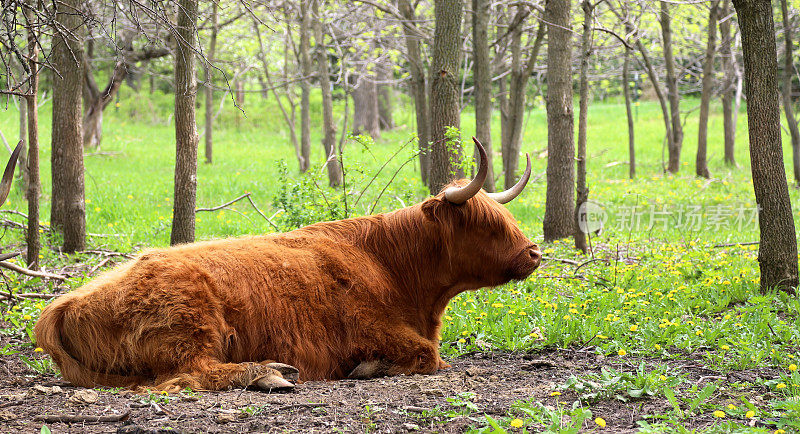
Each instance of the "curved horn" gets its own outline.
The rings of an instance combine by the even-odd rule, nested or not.
[[[8,162],[0,182],[0,206],[4,203],[10,191],[16,164],[18,158],[23,146],[22,140],[20,141],[14,149]]]
[[[527,165],[526,169],[520,180],[512,187],[502,192],[496,193],[487,193],[488,196],[501,204],[508,203],[519,195],[525,187],[531,175],[531,162],[528,154],[526,152]]]
[[[463,187],[451,187],[445,190],[444,195],[446,200],[454,204],[462,204],[474,196],[482,187],[485,181],[488,172],[487,155],[482,145],[477,138],[473,137],[473,140],[478,150],[480,158],[478,171],[473,180],[467,185]]]

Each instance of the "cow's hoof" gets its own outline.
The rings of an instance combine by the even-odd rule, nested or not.
[[[296,367],[289,365],[281,363],[275,362],[265,364],[268,367],[274,369],[280,373],[285,379],[295,384],[299,379],[299,371]]]
[[[385,376],[388,375],[388,370],[389,366],[384,362],[380,360],[363,361],[347,375],[349,379],[367,379]]]
[[[265,363],[261,364],[253,363],[246,363],[246,374],[245,387],[251,387],[268,392],[285,391],[291,390],[296,386],[293,382],[288,380],[297,377],[298,372],[296,368],[288,365],[277,363]],[[283,371],[287,373],[288,379],[284,377]]]
[[[294,389],[295,385],[284,378],[277,374],[270,374],[256,379],[253,385],[254,386],[260,389],[268,392],[277,391],[286,391]]]

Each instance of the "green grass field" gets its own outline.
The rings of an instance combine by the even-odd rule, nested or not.
[[[690,384],[680,370],[644,367],[625,374],[609,372],[596,378],[576,377],[553,390],[554,398],[567,391],[586,397],[564,407],[559,430],[588,417],[595,399],[613,399],[616,393],[632,398],[665,397],[674,408],[640,422],[643,432],[681,431],[696,414],[711,414],[717,422],[706,432],[790,432],[800,430],[800,315],[800,300],[782,293],[758,293],[758,245],[715,246],[759,240],[747,147],[747,120],[743,108],[737,128],[737,169],[722,164],[722,119],[719,105],[712,105],[709,144],[711,181],[693,176],[697,134],[696,110],[687,116],[681,173],[675,177],[661,172],[663,127],[657,103],[645,102],[636,107],[637,179],[627,180],[627,136],[624,107],[615,101],[593,104],[589,113],[588,174],[590,198],[601,205],[608,218],[603,232],[591,238],[594,256],[582,257],[572,247],[571,240],[541,244],[541,224],[544,212],[547,131],[544,107],[534,107],[526,114],[523,150],[531,153],[535,181],[509,206],[526,234],[541,245],[545,256],[573,261],[578,265],[550,260],[526,281],[456,297],[447,309],[442,336],[442,352],[447,358],[474,351],[534,351],[545,348],[579,348],[608,357],[657,362],[691,357],[722,373],[767,367],[777,373],[772,379],[731,384],[714,378],[702,387]],[[174,126],[170,123],[171,99],[168,95],[132,95],[125,89],[117,106],[106,110],[102,154],[85,157],[87,232],[110,235],[90,238],[90,244],[125,252],[168,245],[173,194]],[[198,164],[198,207],[215,207],[248,191],[259,208],[283,227],[344,214],[340,192],[315,188],[313,179],[325,186],[319,130],[312,131],[314,176],[300,178],[282,118],[275,104],[252,95],[243,114],[226,105],[217,122],[214,165]],[[348,140],[344,154],[350,215],[364,215],[400,166],[412,156],[413,115],[409,107],[399,107],[394,118],[399,127],[374,142]],[[197,214],[197,239],[207,239],[275,231],[245,200],[227,209]],[[525,429],[533,433],[554,427],[547,402],[520,402],[504,418],[477,420],[474,429]],[[416,161],[405,164],[377,203],[375,212],[389,210],[423,199],[428,192],[419,179]],[[1,304],[3,319],[14,326],[3,333],[29,334],[43,302],[27,300],[12,306]],[[49,220],[49,176],[50,105],[41,108],[42,172],[42,221]],[[12,105],[0,114],[0,129],[9,140],[17,136],[17,115]],[[80,254],[67,258],[51,249],[43,249],[43,264],[50,268],[83,259]],[[5,273],[12,291],[43,291],[38,279],[24,281]],[[23,194],[15,188],[3,209],[26,211]],[[384,161],[407,144],[377,177],[357,205],[354,201]],[[464,140],[474,133],[473,114],[466,109],[462,119]],[[21,233],[7,230],[2,243],[6,246],[21,242]],[[789,188],[795,214],[800,209],[798,189]],[[495,113],[494,145],[499,146],[499,114]],[[319,207],[328,199],[338,207],[332,213]],[[683,110],[694,108],[700,101],[685,99]],[[279,213],[281,197],[293,207]],[[312,120],[320,117],[318,104],[312,104]],[[70,287],[79,286],[87,277],[69,280]],[[785,162],[792,158],[784,138]],[[18,216],[4,215],[6,219],[22,221]],[[596,421],[593,426],[599,429],[606,421]]]

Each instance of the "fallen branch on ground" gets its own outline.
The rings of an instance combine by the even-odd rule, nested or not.
[[[0,261],[4,261],[15,257],[20,255],[20,252],[14,252],[10,253],[0,254]]]
[[[554,261],[568,264],[577,266],[581,264],[580,262],[568,259],[566,259],[550,257],[543,256],[541,260],[548,261]]]
[[[126,420],[130,414],[130,410],[126,410],[124,413],[115,415],[98,416],[86,415],[39,415],[33,418],[37,421],[48,423],[93,423],[116,422]]]
[[[84,250],[77,252],[83,254],[95,254],[109,257],[113,257],[117,256],[126,258],[131,260],[134,256],[130,254],[108,250],[93,249],[91,250]]]
[[[5,261],[0,261],[0,267],[4,268],[29,276],[34,277],[38,277],[57,280],[64,280],[67,278],[61,275],[50,273],[31,270],[13,264]]]
[[[758,245],[761,243],[758,241],[754,241],[752,242],[728,243],[724,244],[719,244],[712,246],[715,248],[730,247],[739,246]]]
[[[6,300],[11,299],[16,297],[20,298],[35,299],[50,299],[54,298],[58,296],[58,294],[53,294],[31,293],[24,293],[12,294],[8,292],[4,291],[0,291],[0,299]]]
[[[93,267],[92,267],[88,273],[90,275],[94,274],[97,270],[112,260],[112,257],[106,257],[99,263]]]

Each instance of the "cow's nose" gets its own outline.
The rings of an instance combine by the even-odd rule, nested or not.
[[[529,254],[532,260],[533,260],[538,263],[541,261],[542,255],[541,251],[540,251],[536,248],[532,248],[530,249],[529,250]]]

